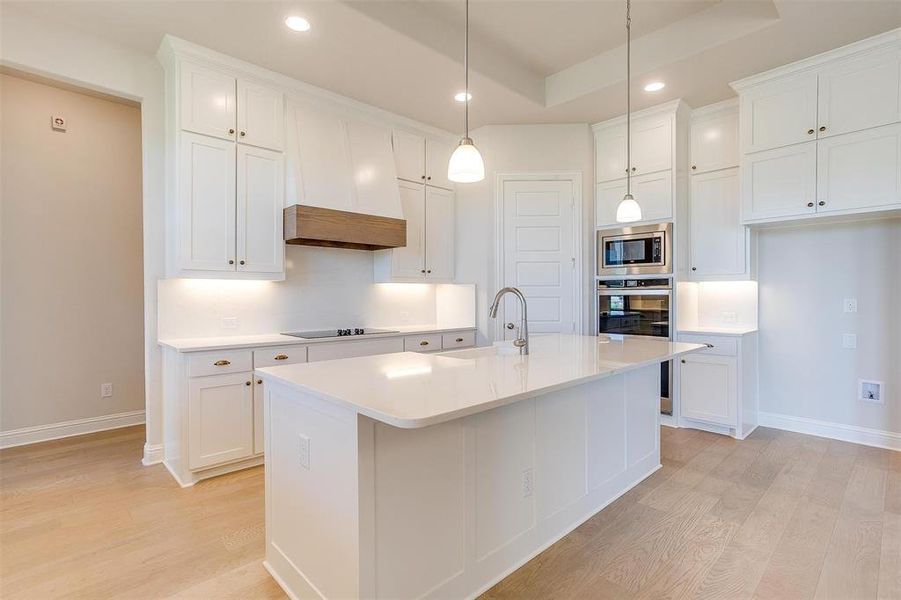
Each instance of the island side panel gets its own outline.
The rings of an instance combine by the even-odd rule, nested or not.
[[[365,486],[361,483],[361,504],[372,504],[373,525],[365,529],[372,542],[361,547],[362,572],[372,567],[372,588],[378,598],[471,597],[490,587],[659,468],[659,365],[655,365],[543,395],[444,424],[413,431],[373,422],[372,446],[360,445],[360,465],[371,459]]]
[[[357,416],[355,412],[306,394],[292,390],[275,382],[265,381],[265,401],[266,567],[284,589],[296,598],[360,598],[358,483]]]

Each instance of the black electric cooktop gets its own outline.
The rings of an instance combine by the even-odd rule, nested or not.
[[[341,329],[320,330],[310,331],[288,332],[282,334],[303,339],[314,339],[336,337],[359,336],[392,333],[399,333],[395,330],[390,330],[366,328],[345,328]]]

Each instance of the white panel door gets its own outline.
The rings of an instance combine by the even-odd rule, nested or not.
[[[179,103],[180,127],[185,130],[226,139],[235,139],[236,117],[236,79],[232,76],[182,60],[179,64]]]
[[[642,220],[638,223],[658,220],[671,219],[673,214],[672,177],[671,170],[632,177],[632,194],[642,209]],[[627,185],[625,179],[597,184],[596,189],[596,223],[597,227],[620,226],[616,220],[616,209],[626,193]]]
[[[389,128],[362,121],[352,120],[346,123],[353,183],[355,192],[355,212],[394,218],[404,218],[399,211],[398,185],[391,143],[391,132]]]
[[[236,144],[231,141],[183,132],[180,136],[178,175],[178,205],[179,267],[185,269],[224,271],[234,271],[236,251],[235,244],[235,188]]]
[[[901,206],[901,123],[828,138],[818,142],[817,174],[817,212],[824,212],[873,207]]]
[[[574,244],[574,190],[572,181],[546,180],[504,181],[503,198],[503,285],[518,287],[527,298],[530,333],[549,332],[571,333],[576,331],[576,289],[575,285],[577,249]],[[502,322],[520,323],[519,302],[509,294],[505,300]],[[514,332],[505,328],[504,332],[508,339],[513,339]]]
[[[721,113],[696,119],[691,122],[690,137],[691,169],[692,174],[702,173],[715,170],[736,167],[739,163],[739,119],[737,111]]]
[[[596,167],[596,182],[600,183],[623,178],[627,171],[626,148],[626,127],[624,125],[606,128],[598,132],[595,139]]]
[[[632,125],[632,155],[631,166],[633,174],[642,175],[672,169],[672,126],[673,118],[670,114],[661,116],[653,116],[636,119]]]
[[[412,182],[424,183],[426,179],[425,151],[426,153],[425,140],[422,136],[401,130],[394,130],[392,137],[394,157],[396,166],[397,177]]]
[[[803,143],[752,154],[745,155],[742,160],[741,172],[742,184],[742,220],[749,220],[801,215],[815,212],[815,203],[817,172],[817,143]]]
[[[455,223],[454,194],[448,190],[426,186],[425,197],[425,258],[426,278],[436,280],[451,280],[454,276],[455,254]]]
[[[690,239],[690,266],[692,279],[707,276],[740,275],[746,271],[746,229],[741,223],[740,206],[740,188],[738,168],[729,169],[691,176],[691,190],[689,203]]]
[[[189,467],[193,470],[249,457],[254,454],[252,373],[247,372],[191,378],[189,385],[188,416]]]
[[[680,361],[680,412],[682,417],[734,427],[736,426],[737,400],[736,359],[729,357],[693,354],[687,356]]]
[[[427,185],[439,187],[453,191],[453,184],[448,178],[448,166],[450,157],[456,147],[434,140],[426,140],[426,181]]]
[[[425,202],[425,186],[400,180],[398,183],[403,217],[406,221],[406,246],[401,248],[395,248],[391,250],[391,269],[392,277],[405,278],[423,278],[425,274],[425,229],[426,225]]]
[[[236,231],[238,271],[270,273],[281,273],[284,269],[283,209],[284,205],[284,159],[281,153],[254,147],[239,145],[237,153],[237,208]]]
[[[285,120],[284,99],[281,92],[249,82],[238,80],[237,85],[238,99],[237,108],[238,142],[275,150],[284,150]]]
[[[894,50],[886,53],[844,62],[820,71],[819,78],[818,136],[822,138],[901,121],[901,52]]]
[[[744,153],[761,151],[815,139],[817,124],[817,76],[814,72],[783,79],[756,87],[741,95],[741,145]]]

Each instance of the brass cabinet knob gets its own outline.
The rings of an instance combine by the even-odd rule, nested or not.
[[[825,132],[826,130],[826,126],[820,126],[819,129],[820,132]]]
[[[697,168],[697,166],[696,165],[692,165],[691,168],[692,170],[696,170]]]
[[[825,206],[826,202],[824,201],[819,201],[818,204],[820,206]]]
[[[257,382],[258,385],[261,385],[263,383],[262,379],[258,379]]]
[[[430,270],[425,271],[430,274],[432,271]]]
[[[815,131],[814,129],[810,129],[807,131],[808,135],[811,135],[815,133]]]
[[[457,339],[456,337],[456,342],[459,343],[463,342],[464,341],[462,337],[458,337]]]
[[[246,132],[245,131],[241,131],[240,134],[241,138],[242,137],[246,136]]]
[[[246,381],[245,384],[247,386],[251,386],[252,382],[250,381]]]
[[[423,269],[422,268],[421,273],[425,274],[423,273],[426,273],[425,269]]]
[[[229,265],[233,265],[234,264],[234,260],[231,260],[231,258],[228,262]]]
[[[214,361],[214,366],[227,366],[231,364],[230,361],[222,359],[215,362]]]
[[[288,356],[284,354],[279,354],[274,357],[274,360],[284,360],[288,359]]]
[[[232,128],[231,127],[228,131],[229,134],[234,134],[235,132],[236,131]]]
[[[429,342],[424,340],[420,342],[420,346],[425,346],[429,345]]]
[[[808,202],[807,205],[807,207],[813,207],[814,205],[814,203],[812,202]]]

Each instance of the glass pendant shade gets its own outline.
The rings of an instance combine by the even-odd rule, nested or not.
[[[484,162],[480,153],[470,138],[464,138],[454,151],[449,161],[448,170],[448,180],[459,183],[471,183],[481,181],[485,178]]]
[[[641,209],[637,201],[633,198],[631,194],[626,194],[618,206],[616,213],[616,221],[622,223],[640,221],[642,218]]]

